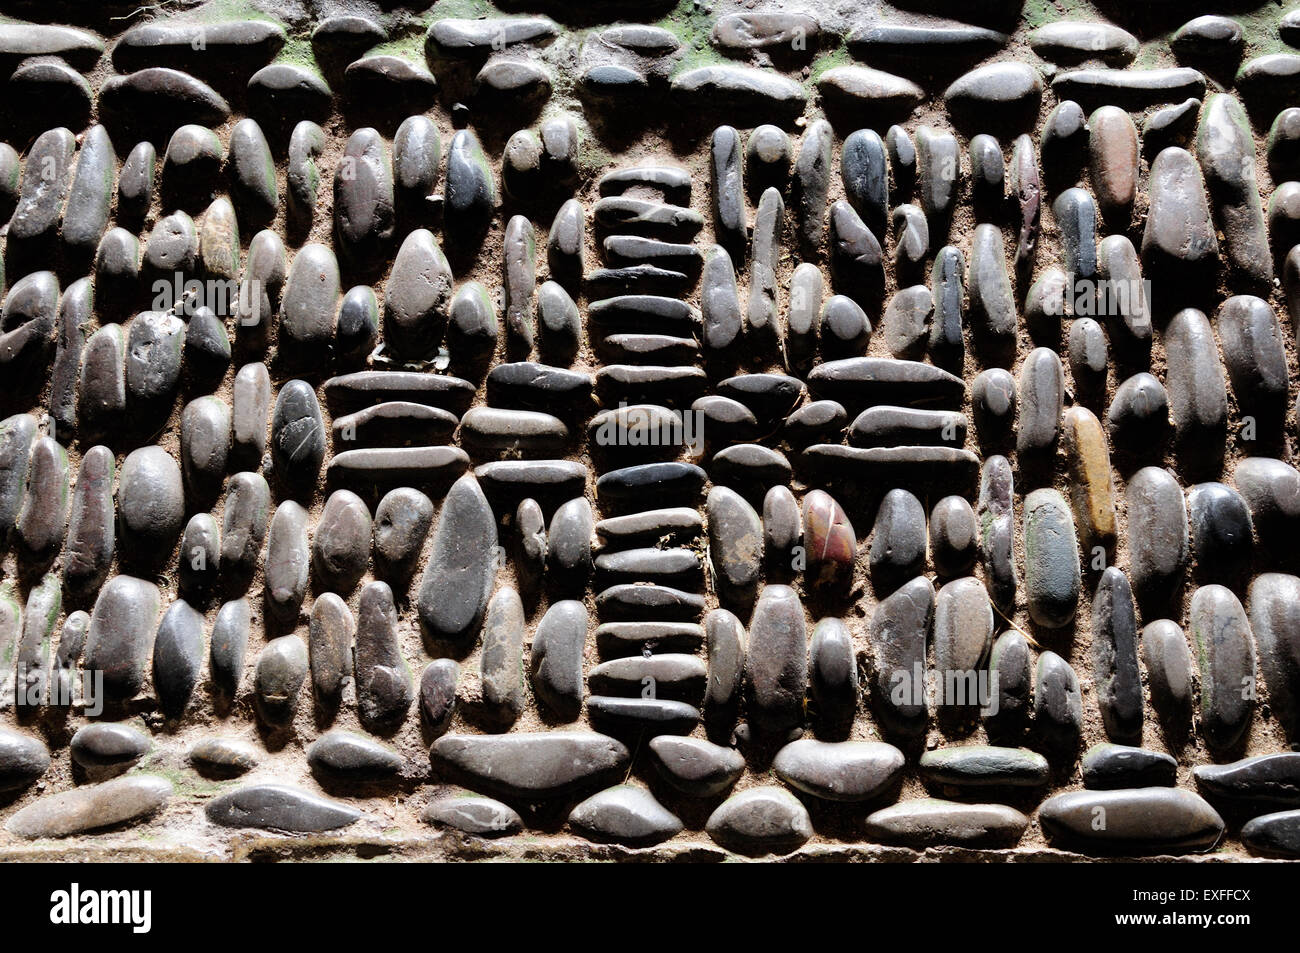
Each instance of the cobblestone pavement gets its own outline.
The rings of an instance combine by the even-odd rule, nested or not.
[[[12,0],[0,4],[0,236],[0,859],[805,860],[1021,862],[1196,854],[1204,860],[1300,857],[1300,530],[1295,325],[1300,315],[1300,8],[1243,2],[1187,20],[1204,5],[1068,0],[876,0],[563,3],[557,0],[169,0],[151,5]]]

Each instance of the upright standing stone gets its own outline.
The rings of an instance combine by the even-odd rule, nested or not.
[[[433,637],[460,641],[476,634],[486,606],[497,566],[497,526],[492,510],[477,480],[468,474],[459,479],[449,490],[433,534],[432,547],[417,601],[420,620]]]

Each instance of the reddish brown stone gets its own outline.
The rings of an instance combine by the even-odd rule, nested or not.
[[[806,570],[813,579],[828,580],[851,572],[857,553],[856,536],[851,523],[841,506],[826,492],[814,489],[806,495],[803,502],[803,518],[807,563]]]

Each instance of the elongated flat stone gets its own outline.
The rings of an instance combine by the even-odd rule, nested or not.
[[[1192,770],[1197,786],[1208,799],[1236,812],[1256,815],[1270,811],[1295,809],[1300,803],[1300,759],[1294,751],[1246,758],[1229,764],[1198,766]]]
[[[46,796],[26,806],[9,818],[6,828],[15,835],[27,839],[70,836],[109,827],[140,824],[160,810],[173,794],[173,785],[164,778],[143,774],[137,774]]]
[[[183,600],[176,600],[168,609],[159,625],[153,646],[152,679],[162,710],[171,717],[178,717],[184,713],[197,684],[204,656],[203,617],[198,611]]]
[[[884,119],[900,119],[910,113],[913,107],[924,98],[924,92],[918,85],[900,76],[862,66],[851,65],[834,67],[822,74],[817,83],[818,89],[824,99],[835,108],[843,111],[865,113]]]
[[[1200,796],[1186,790],[1157,787],[1115,791],[1079,791],[1056,795],[1040,807],[1039,818],[1049,839],[1055,843],[1079,847],[1090,852],[1157,853],[1180,853],[1208,850],[1217,843],[1224,830],[1223,820]]]
[[[602,734],[578,731],[517,732],[509,735],[445,735],[433,743],[430,756],[436,770],[444,771],[464,781],[468,787],[503,798],[534,802],[548,800],[607,785],[622,778],[629,759],[628,749],[619,741]]]
[[[696,67],[677,74],[671,81],[671,93],[688,109],[702,108],[706,103],[711,110],[720,108],[747,115],[761,115],[767,118],[777,117],[786,121],[803,111],[807,96],[798,84],[775,72],[749,67],[726,65]]]
[[[328,379],[323,388],[326,399],[332,408],[347,411],[355,411],[374,404],[392,401],[407,401],[427,404],[457,413],[467,409],[476,389],[469,382],[453,376],[400,371],[361,371]]]
[[[1206,78],[1196,69],[1180,67],[1136,70],[1128,69],[1083,69],[1059,73],[1052,81],[1052,86],[1059,98],[1075,100],[1087,106],[1115,105],[1128,109],[1140,109],[1154,105],[1180,102],[1187,98],[1203,99],[1206,89]]]
[[[793,589],[782,585],[768,585],[761,590],[750,627],[746,671],[751,716],[760,728],[778,735],[801,726],[804,720],[804,699],[807,683],[807,635],[800,600]]]
[[[1032,788],[1044,786],[1048,781],[1048,762],[1043,756],[1025,749],[976,745],[954,745],[922,753],[919,764],[922,773],[932,784],[957,790],[985,788]]]
[[[427,823],[482,837],[500,837],[518,833],[523,829],[523,821],[513,809],[494,799],[478,795],[465,795],[437,799],[429,803],[422,813],[422,819]]]
[[[1096,790],[1105,790],[1147,787],[1175,787],[1178,762],[1166,753],[1121,745],[1102,743],[1089,748],[1082,761],[1082,774],[1085,787]]]
[[[397,753],[362,735],[336,730],[323,735],[307,748],[307,758],[313,772],[329,778],[347,781],[375,781],[393,777],[401,771],[404,761]]]
[[[208,820],[223,827],[253,828],[300,833],[329,831],[348,826],[360,819],[360,811],[343,803],[327,799],[298,788],[275,784],[260,784],[227,792],[209,802],[204,810]]]
[[[1254,854],[1270,857],[1293,859],[1300,855],[1300,811],[1286,811],[1254,818],[1242,827],[1240,834],[1243,844]]]
[[[868,815],[865,824],[865,833],[874,840],[918,848],[945,845],[968,847],[1004,847],[1018,842],[1029,822],[1028,818],[1014,808],[993,804],[973,804],[925,798],[906,800]]]
[[[847,407],[859,408],[881,404],[928,407],[933,406],[956,408],[964,393],[964,385],[960,379],[939,368],[915,362],[883,358],[855,357],[819,364],[808,375],[809,388],[815,397],[835,400]]]

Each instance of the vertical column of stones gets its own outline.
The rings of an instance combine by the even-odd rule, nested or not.
[[[596,353],[605,365],[596,373],[596,394],[605,410],[592,420],[590,447],[599,470],[597,497],[603,519],[595,526],[602,546],[596,558],[597,647],[603,662],[591,672],[588,711],[596,728],[629,739],[689,734],[699,722],[706,670],[696,653],[703,643],[704,571],[700,542],[703,527],[698,507],[706,475],[699,467],[680,458],[686,450],[696,454],[703,436],[689,407],[702,394],[706,381],[694,332],[698,315],[684,299],[697,282],[702,258],[694,240],[704,221],[691,207],[691,180],[684,170],[668,167],[635,167],[611,171],[598,183],[601,195],[593,210],[598,239],[607,267],[588,275],[589,327]]]

